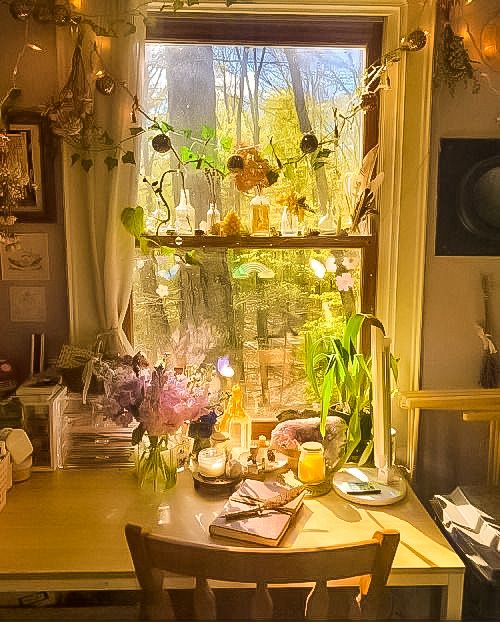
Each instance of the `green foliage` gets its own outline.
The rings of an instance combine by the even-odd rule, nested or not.
[[[106,165],[108,169],[109,172],[113,169],[118,166],[118,159],[114,157],[110,156],[108,156],[103,160]]]
[[[359,335],[365,323],[379,327],[384,332],[382,322],[370,314],[356,313],[349,319],[342,338],[313,331],[305,332],[305,375],[320,402],[320,431],[325,436],[326,420],[332,404],[337,403],[343,412],[347,414],[348,426],[344,453],[337,463],[337,467],[342,466],[351,456],[362,440],[362,421],[370,419],[370,428],[372,432],[372,394],[371,387],[372,381],[371,356],[358,352]],[[363,464],[370,455],[373,445],[372,436],[361,454],[359,465]],[[397,378],[396,360],[392,356],[391,363],[393,374]]]
[[[114,141],[107,131],[104,131],[102,134],[102,139],[105,145],[109,146],[113,146],[114,145]]]
[[[139,240],[144,232],[144,210],[142,206],[137,206],[135,207],[126,207],[121,214],[121,222],[129,233]]]
[[[122,157],[121,159],[124,164],[131,164],[135,165],[136,164],[134,152],[132,151],[127,151]]]
[[[87,172],[90,170],[94,163],[92,159],[87,159],[81,159],[81,162],[80,162],[83,169]]]

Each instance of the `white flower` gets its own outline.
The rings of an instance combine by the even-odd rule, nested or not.
[[[336,277],[336,281],[337,287],[340,291],[347,291],[354,286],[354,279],[350,273],[342,273],[342,275]]]
[[[351,270],[356,268],[358,266],[359,262],[359,261],[358,257],[354,256],[346,256],[345,258],[344,256],[342,263],[347,270]]]
[[[169,290],[167,286],[165,285],[158,285],[156,292],[160,297],[167,297],[169,293]]]
[[[337,269],[335,258],[336,257],[330,256],[326,259],[325,264],[326,268],[328,272],[335,273]]]

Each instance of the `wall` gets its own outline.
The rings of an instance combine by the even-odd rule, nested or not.
[[[422,355],[422,389],[477,388],[482,354],[481,344],[474,325],[483,319],[483,305],[480,275],[485,272],[490,277],[492,290],[490,311],[493,334],[500,345],[500,257],[456,256],[435,256],[434,251],[436,226],[439,141],[442,137],[500,138],[500,74],[479,64],[480,71],[488,73],[488,79],[482,77],[479,93],[473,94],[471,85],[458,84],[454,98],[445,86],[436,89],[433,98],[428,225],[427,232]],[[464,423],[457,412],[423,412],[418,470],[418,483],[425,494],[450,491],[457,485],[483,481],[485,477],[488,446],[487,425]],[[461,35],[467,22],[475,42],[479,42],[482,28],[499,10],[498,0],[475,0],[463,9],[463,18],[455,28]],[[464,41],[472,59],[479,59],[470,39],[467,35]]]
[[[50,280],[41,282],[0,280],[0,358],[10,359],[18,371],[18,377],[21,382],[29,373],[30,338],[32,333],[45,333],[47,358],[55,358],[68,333],[66,262],[62,202],[60,182],[60,163],[57,158],[51,165],[56,171],[56,192],[57,218],[54,223],[16,223],[16,232],[43,232],[49,234]],[[55,26],[41,25],[31,20],[29,40],[43,48],[42,54],[27,49],[19,67],[17,86],[23,91],[16,103],[16,108],[41,111],[58,92],[57,85],[55,35]],[[16,58],[24,43],[25,24],[12,18],[6,4],[0,4],[0,40],[3,44],[0,66],[0,100],[8,89]],[[9,287],[14,286],[40,285],[46,288],[46,323],[10,322]]]

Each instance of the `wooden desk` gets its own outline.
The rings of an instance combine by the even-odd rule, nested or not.
[[[226,497],[201,495],[194,490],[190,472],[180,472],[177,487],[160,494],[138,488],[131,470],[60,470],[56,472],[35,473],[28,481],[15,485],[8,493],[6,506],[0,514],[0,591],[16,592],[112,589],[138,589],[124,534],[125,522],[133,522],[184,540],[215,542],[208,534],[208,525],[221,509]],[[283,545],[307,547],[350,542],[372,536],[374,531],[384,527],[400,530],[401,538],[389,580],[391,586],[438,586],[443,589],[442,614],[445,619],[459,620],[461,613],[464,565],[410,489],[407,497],[399,503],[385,507],[355,506],[332,493],[319,498],[306,500],[295,525],[286,534]],[[174,587],[192,586],[192,581],[173,577],[168,583]]]

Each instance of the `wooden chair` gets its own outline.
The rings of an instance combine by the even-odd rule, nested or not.
[[[216,620],[216,606],[214,593],[207,580],[227,581],[237,583],[255,583],[256,587],[250,612],[250,619],[270,620],[273,614],[273,603],[267,585],[306,582],[316,583],[307,598],[305,614],[306,619],[328,619],[329,603],[327,581],[356,577],[351,586],[360,586],[351,617],[357,619],[378,619],[382,598],[399,540],[399,531],[385,530],[375,533],[372,539],[355,543],[315,549],[255,548],[194,544],[155,535],[135,525],[127,524],[125,532],[138,580],[143,591],[140,620],[175,620],[171,599],[164,588],[163,579],[165,572],[194,577],[196,581],[193,600],[195,618],[202,621]]]

